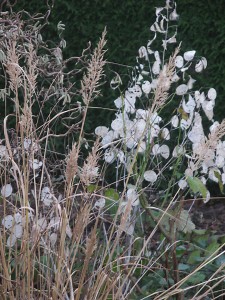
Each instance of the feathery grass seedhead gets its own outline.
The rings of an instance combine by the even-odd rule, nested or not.
[[[25,103],[23,108],[22,109],[22,113],[20,116],[20,122],[19,120],[21,134],[23,137],[24,138],[31,138],[31,134],[32,134],[34,128],[33,119],[32,110],[30,106],[29,107],[29,103]]]
[[[29,97],[30,97],[34,94],[37,83],[38,69],[37,70],[38,61],[36,51],[33,44],[32,43],[28,43],[28,47],[27,62],[27,78],[29,85],[29,90],[30,92]]]
[[[215,150],[217,146],[219,141],[225,136],[225,118],[221,123],[217,125],[208,136],[208,139],[206,143],[209,149],[211,149]]]
[[[100,81],[103,76],[104,72],[103,68],[106,62],[104,59],[105,52],[104,47],[106,43],[106,28],[105,28],[102,34],[102,36],[97,46],[94,51],[94,52],[91,56],[91,58],[87,68],[87,74],[85,74],[81,83],[81,91],[82,98],[85,104],[85,105],[89,105],[100,93],[99,87],[101,86]]]
[[[74,143],[71,150],[66,159],[66,169],[65,173],[66,179],[67,184],[71,184],[69,183],[73,180],[77,173],[78,169],[78,158],[79,154],[76,143]]]
[[[172,83],[172,79],[174,75],[176,70],[175,65],[175,60],[180,50],[180,46],[175,49],[175,50],[172,56],[170,56],[168,63],[165,64],[160,72],[157,83],[157,86],[154,94],[154,98],[151,110],[153,112],[152,108],[154,108],[154,111],[157,111],[164,106],[164,105],[168,99],[169,95],[169,91]]]
[[[9,86],[11,90],[15,93],[17,93],[18,89],[22,84],[22,72],[21,68],[19,64],[20,55],[17,52],[17,40],[16,42],[17,35],[14,35],[11,40],[8,41],[6,48],[7,53],[6,54],[6,60],[5,65],[6,71],[9,77]]]
[[[99,170],[98,162],[100,158],[100,153],[99,151],[100,147],[100,143],[97,139],[92,148],[92,150],[89,154],[80,172],[80,179],[82,183],[86,186],[87,186],[91,183],[95,182],[99,176],[100,175]]]

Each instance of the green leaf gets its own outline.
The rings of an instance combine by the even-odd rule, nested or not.
[[[194,239],[194,240],[196,244],[200,247],[205,249],[207,247],[209,236],[207,235],[202,235],[197,237]]]
[[[177,109],[178,113],[180,113],[182,117],[182,119],[187,120],[188,120],[189,116],[181,107]]]
[[[186,255],[187,249],[184,245],[180,245],[182,246],[178,246],[176,249],[176,254],[177,258],[181,258],[185,253]]]
[[[189,256],[187,263],[190,264],[194,264],[198,263],[202,261],[201,255],[201,251],[200,250],[196,250],[192,252],[191,253]]]
[[[219,172],[215,171],[214,172],[215,177],[218,179],[218,182],[221,193],[224,193],[224,189],[223,191],[224,188],[221,177],[221,174]]]
[[[198,272],[194,274],[187,280],[189,284],[193,284],[193,285],[203,282],[205,280],[206,276],[203,272]]]
[[[92,193],[93,193],[101,189],[102,187],[95,184],[89,184],[91,185],[87,186],[87,192]]]
[[[118,208],[118,203],[108,199],[105,199],[105,206],[107,214],[108,214],[113,217],[114,216],[116,215]]]
[[[221,244],[225,244],[225,236],[221,236],[223,237],[220,237]]]
[[[190,265],[181,263],[179,263],[178,266],[178,270],[181,271],[185,271],[190,269]]]
[[[206,229],[196,229],[192,231],[194,232],[193,233],[197,235],[204,235],[206,233]]]
[[[115,189],[110,188],[104,191],[105,202],[105,206],[107,209],[107,213],[108,213],[112,216],[116,215],[118,208],[119,193],[114,190]]]
[[[201,180],[199,178],[195,177],[188,176],[187,179],[188,184],[193,193],[200,193],[204,199],[205,198],[207,197],[207,190],[205,186]]]
[[[224,254],[220,256],[215,260],[216,265],[219,267],[223,264],[225,263],[225,255]]]
[[[220,246],[220,244],[215,241],[211,243],[210,244],[206,249],[206,252],[210,253],[208,254],[210,255],[214,253]]]
[[[188,211],[182,209],[180,213],[178,218],[176,220],[176,224],[177,228],[179,231],[183,231],[184,233],[188,233],[192,232],[195,228],[195,224],[193,223],[191,219]]]
[[[119,198],[119,193],[114,190],[115,189],[110,188],[108,189],[104,192],[104,196],[107,198],[111,199],[115,201],[118,201],[120,197]]]

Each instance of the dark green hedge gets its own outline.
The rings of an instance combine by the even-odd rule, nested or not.
[[[45,33],[48,38],[53,38],[56,32],[56,25],[60,20],[66,25],[65,38],[67,42],[67,47],[65,51],[65,56],[80,55],[83,48],[87,47],[87,42],[90,41],[94,44],[98,39],[104,27],[107,26],[108,34],[108,49],[107,58],[109,62],[115,62],[125,65],[134,65],[138,49],[141,45],[145,45],[150,35],[149,28],[153,22],[155,17],[155,6],[164,5],[164,1],[150,0],[144,0],[140,1],[132,0],[127,1],[115,0],[56,0],[50,18],[50,25],[48,29]],[[200,85],[207,87],[213,87],[217,89],[218,93],[217,105],[215,110],[217,117],[221,120],[225,115],[224,111],[225,107],[224,103],[225,99],[225,64],[224,60],[225,48],[225,22],[224,18],[225,4],[225,0],[210,1],[212,0],[202,0],[198,1],[194,0],[177,0],[177,10],[180,17],[178,30],[179,34],[178,38],[183,41],[182,46],[184,50],[189,50],[193,49],[197,50],[197,54],[205,56],[208,61],[208,68],[200,77]],[[29,0],[19,0],[14,8],[17,10],[24,9],[32,13],[37,12],[45,12],[47,8],[45,1]],[[104,92],[104,98],[100,101],[101,105],[106,106],[112,105],[115,95],[112,94],[106,85]],[[108,64],[108,77],[113,75],[110,70],[118,71],[121,74],[127,74],[127,68]]]
[[[206,57],[208,61],[208,66],[205,72],[201,76],[201,86],[209,87],[213,87],[218,91],[218,96],[215,111],[216,116],[221,120],[225,117],[225,37],[225,21],[224,17],[225,7],[225,1],[221,0],[213,1],[209,0],[201,1],[188,0],[182,1],[178,1],[178,5],[180,16],[180,22],[179,26],[180,36],[183,42],[182,44],[185,49],[193,49],[197,50],[198,54]]]

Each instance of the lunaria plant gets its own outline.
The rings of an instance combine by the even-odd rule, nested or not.
[[[116,189],[121,191],[121,199],[118,212],[121,217],[122,229],[130,238],[127,248],[132,245],[141,221],[146,213],[154,224],[154,229],[143,244],[142,252],[137,255],[136,261],[140,262],[142,253],[146,253],[157,228],[165,238],[157,250],[162,249],[163,245],[169,247],[172,258],[172,267],[175,273],[173,280],[174,286],[171,290],[181,286],[178,262],[176,255],[177,234],[173,232],[192,233],[196,226],[191,220],[190,212],[192,206],[184,206],[185,198],[202,199],[206,204],[210,199],[210,193],[208,187],[209,181],[217,183],[221,193],[225,182],[225,143],[223,139],[225,132],[225,121],[219,122],[215,120],[213,112],[217,95],[216,91],[213,87],[207,88],[195,89],[197,76],[207,68],[207,59],[199,55],[196,50],[183,51],[181,45],[177,40],[177,24],[178,17],[175,1],[166,1],[166,5],[156,9],[156,22],[150,27],[151,37],[146,46],[141,46],[138,52],[137,63],[132,73],[131,81],[125,92],[120,91],[121,79],[119,75],[112,79],[111,87],[118,91],[118,97],[114,102],[117,111],[110,127],[106,127],[103,123],[95,129],[95,133],[100,139],[106,164],[116,168]],[[155,299],[167,299],[167,292],[160,294]],[[136,284],[144,278],[144,270],[141,277],[137,280]],[[133,270],[128,274],[133,274]]]
[[[178,16],[175,1],[167,1],[164,7],[156,8],[156,20],[150,28],[151,38],[146,45],[140,47],[130,83],[124,93],[120,91],[121,80],[119,74],[111,80],[111,87],[118,91],[118,98],[114,101],[117,112],[109,128],[103,125],[93,129],[96,140],[88,143],[84,131],[88,109],[99,95],[106,62],[105,58],[106,30],[104,30],[96,48],[91,51],[91,45],[83,52],[81,57],[63,58],[63,49],[67,46],[62,34],[65,28],[62,22],[58,23],[59,42],[55,44],[45,42],[41,34],[50,14],[31,16],[24,11],[17,14],[8,11],[0,14],[0,46],[1,78],[5,87],[0,89],[0,96],[6,107],[0,146],[1,192],[0,279],[0,289],[1,299],[88,299],[167,299],[175,295],[180,299],[202,299],[214,289],[213,283],[225,279],[221,267],[210,269],[206,276],[200,273],[200,282],[193,281],[201,270],[223,258],[220,244],[216,242],[211,250],[198,254],[199,261],[195,264],[187,246],[187,236],[194,232],[195,226],[190,217],[190,208],[185,207],[184,200],[186,196],[201,197],[206,203],[211,198],[207,186],[209,181],[217,182],[221,190],[225,181],[225,143],[222,139],[225,133],[225,123],[215,121],[213,111],[217,94],[214,88],[195,89],[195,74],[204,71],[208,61],[194,50],[183,51],[180,43],[176,41]],[[183,261],[189,256],[190,266]]]
[[[117,111],[115,118],[111,123],[111,127],[100,126],[95,129],[96,135],[100,136],[102,148],[105,149],[104,158],[107,164],[115,163],[118,169],[124,170],[124,183],[134,182],[138,192],[147,186],[158,189],[163,188],[165,194],[170,194],[171,200],[171,187],[176,194],[174,201],[179,200],[189,189],[194,194],[204,198],[205,203],[210,200],[210,194],[207,188],[207,182],[212,181],[217,182],[220,186],[225,183],[225,143],[221,140],[225,133],[225,122],[220,123],[214,120],[213,111],[217,94],[215,88],[207,88],[195,89],[195,74],[203,72],[207,65],[207,58],[197,55],[195,50],[183,51],[176,38],[177,32],[176,22],[178,18],[176,10],[176,4],[166,0],[166,7],[156,8],[156,21],[150,28],[152,39],[148,41],[147,45],[140,47],[136,65],[130,84],[125,93],[121,92],[118,98],[114,101]],[[161,46],[157,51],[154,47],[155,41],[159,42],[161,38]],[[209,119],[209,128],[203,125],[203,120]],[[118,82],[117,88],[119,92],[120,81],[113,78],[113,83]]]

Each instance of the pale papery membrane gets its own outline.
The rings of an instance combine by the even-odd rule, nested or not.
[[[46,229],[48,224],[47,225],[47,221],[45,217],[41,217],[43,218],[39,218],[37,221],[37,226],[40,231],[42,231]]]
[[[61,224],[61,218],[57,216],[56,216],[52,218],[51,217],[50,223],[49,221],[48,226],[49,230],[51,228],[55,228],[53,229],[58,230],[60,228]]]
[[[55,245],[57,241],[57,234],[54,232],[50,234],[49,239],[52,246],[56,246]]]
[[[48,187],[44,187],[41,192],[41,201],[43,201],[43,202],[46,206],[50,206],[54,200],[53,195],[51,192],[50,188]]]
[[[214,88],[210,88],[207,95],[210,100],[215,100],[217,96],[217,93],[215,89]]]
[[[189,90],[193,89],[194,83],[197,81],[189,75],[189,79],[187,83],[188,88]]]
[[[183,54],[185,55],[183,55],[185,60],[189,62],[189,61],[193,60],[194,56],[195,56],[196,52],[195,50],[190,50],[192,51],[188,51]]]
[[[161,147],[160,145],[159,151],[160,149],[160,153],[163,158],[168,159],[170,155],[170,150],[168,146],[166,145],[162,145]]]
[[[217,155],[216,157],[215,164],[218,168],[222,168],[225,164],[225,158],[221,156]]]
[[[175,66],[178,68],[182,68],[184,64],[184,60],[182,56],[180,55],[178,55],[175,60]]]
[[[172,153],[173,158],[174,157],[179,157],[181,155],[185,154],[185,149],[182,145],[178,145],[176,146],[175,147]]]
[[[173,21],[177,21],[179,19],[179,15],[177,14],[176,7],[175,8],[172,12],[171,14],[170,12],[169,19],[169,20]]]
[[[96,135],[102,137],[106,136],[109,130],[106,126],[98,126],[97,128],[96,126],[95,133]]]
[[[201,57],[201,60],[203,64],[204,68],[205,70],[207,66],[207,59],[205,57]]]
[[[186,84],[183,84],[179,85],[176,89],[176,94],[180,96],[183,95],[185,95],[186,94],[188,90],[188,86]]]
[[[37,160],[39,159],[33,159],[35,160],[30,160],[29,162],[30,166],[33,170],[37,170],[42,167],[43,164],[42,161]]]
[[[185,189],[187,186],[187,181],[183,179],[182,179],[178,181],[178,185],[180,189]]]
[[[97,200],[94,205],[94,208],[99,209],[105,208],[104,207],[106,202],[104,197],[102,197],[98,199]]]
[[[115,151],[108,149],[107,149],[104,154],[104,158],[107,163],[113,163],[116,157],[115,156]]]
[[[13,190],[12,186],[11,184],[7,184],[3,186],[2,186],[1,190],[1,194],[2,196],[7,198],[8,197],[12,194]]]
[[[171,123],[174,128],[177,128],[179,124],[179,119],[177,115],[174,115],[171,119]]]
[[[12,228],[11,230],[13,234],[14,234],[16,238],[21,238],[23,233],[23,226],[20,224],[15,224]]]
[[[152,86],[151,88],[151,83],[147,80],[145,81],[144,81],[141,87],[143,92],[146,94],[149,94],[151,90]]]
[[[9,156],[6,146],[2,145],[0,145],[0,160],[4,160],[8,161],[9,160]]]
[[[160,153],[160,145],[159,144],[155,144],[154,146],[153,144],[152,150],[152,154],[155,155],[159,155]]]
[[[208,101],[209,100],[205,100],[202,104],[203,112],[204,110],[205,114],[209,120],[212,120],[214,115],[213,109],[214,109],[215,104],[214,100]]]
[[[223,184],[225,184],[225,173],[222,173],[221,178]]]
[[[206,203],[209,202],[211,198],[210,192],[207,190],[207,194],[205,199],[203,200],[205,204]]]
[[[2,220],[2,225],[7,229],[11,228],[13,226],[13,222],[15,221],[13,216],[12,215],[9,215],[5,216]]]
[[[116,108],[121,109],[123,105],[123,101],[121,97],[118,97],[115,101],[114,99],[114,103],[116,107]]]
[[[204,67],[204,65],[201,59],[197,64],[196,62],[195,68],[195,72],[199,73],[203,71]]]
[[[166,140],[170,140],[170,133],[168,128],[163,128],[161,133],[161,137]]]
[[[120,149],[117,153],[117,158],[118,158],[120,163],[125,163],[126,157],[123,151],[121,150]]]
[[[218,177],[215,175],[216,173],[221,175],[221,170],[220,172],[219,168],[213,167],[209,169],[208,175],[209,179],[210,179],[215,182],[218,183],[219,181]]]
[[[135,112],[135,107],[136,97],[134,93],[132,92],[126,91],[125,94],[124,104],[124,108],[127,113],[131,113],[131,114]]]
[[[220,122],[217,121],[213,122],[213,123],[209,128],[209,129],[211,133],[217,129],[219,125],[219,123]],[[220,142],[217,144],[220,145]]]
[[[132,206],[136,206],[139,205],[139,197],[137,191],[136,192],[135,188],[129,188],[127,191],[127,200],[130,201]]]
[[[18,212],[14,214],[14,218],[16,223],[18,223],[18,224],[23,222],[23,218],[21,214]]]
[[[17,237],[12,233],[7,239],[6,246],[7,244],[7,247],[11,248],[12,247],[16,244],[17,240]]]
[[[25,138],[23,143],[25,151],[26,150],[27,150],[31,147],[32,143],[32,140],[27,138]]]
[[[145,141],[141,141],[138,149],[138,153],[145,153],[145,152],[147,148],[146,142]]]
[[[72,231],[70,226],[69,225],[68,223],[66,226],[66,233],[69,239],[73,238],[72,237]]]
[[[139,51],[139,57],[141,58],[145,58],[145,60],[148,60],[148,55],[147,50],[145,46],[142,46],[140,47],[138,53]]]
[[[142,95],[142,91],[141,87],[137,84],[135,84],[133,88],[131,88],[129,89],[133,92],[136,97],[140,98]]]
[[[176,73],[172,76],[171,81],[175,83],[176,81],[177,83],[180,79],[180,78]]]
[[[221,142],[223,141],[219,141],[219,142],[216,148],[216,154],[217,156],[221,156],[221,157],[225,158],[225,141]]]
[[[187,101],[186,103],[184,98],[182,102],[182,107],[185,112],[188,113],[193,113],[195,109],[196,104],[194,100],[190,94],[189,96],[188,103]]]
[[[103,149],[108,147],[113,141],[115,137],[115,135],[113,131],[111,130],[109,130],[106,135],[105,135],[101,141],[101,144]]]
[[[158,176],[157,175],[153,170],[147,170],[149,171],[145,171],[144,175],[144,179],[149,182],[154,183],[157,179]]]
[[[201,176],[200,179],[205,186],[207,182],[207,179],[203,176]]]

